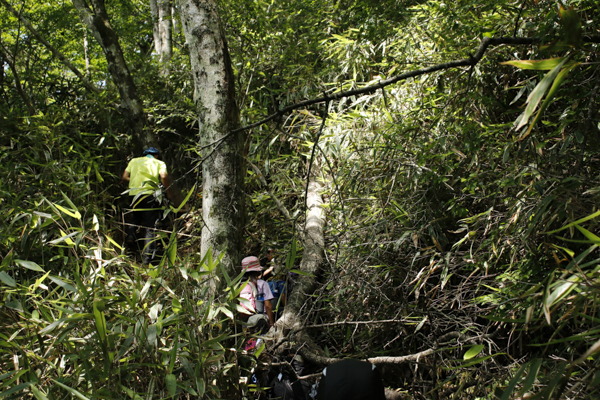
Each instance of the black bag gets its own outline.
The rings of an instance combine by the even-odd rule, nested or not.
[[[317,400],[384,400],[385,398],[383,383],[379,372],[372,363],[352,359],[345,359],[328,366],[324,371],[318,389]]]
[[[308,382],[296,379],[296,375],[289,371],[288,365],[280,368],[276,376],[274,377],[269,385],[271,388],[269,399],[288,400],[311,400],[309,396],[310,386]],[[298,376],[301,376],[304,370],[304,366],[303,363],[293,358],[291,364]]]

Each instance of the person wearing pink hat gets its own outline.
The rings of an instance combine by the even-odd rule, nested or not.
[[[268,323],[271,328],[274,324],[274,317],[270,300],[274,298],[267,282],[259,278],[263,269],[257,257],[253,256],[247,256],[242,261],[242,270],[244,273],[243,281],[245,282],[240,297],[249,301],[244,304],[240,303],[244,310],[240,316],[242,320],[247,321],[251,326],[257,326],[261,319],[265,320],[265,313],[268,318]]]

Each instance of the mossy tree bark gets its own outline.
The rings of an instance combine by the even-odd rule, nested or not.
[[[203,256],[211,249],[213,257],[222,256],[222,262],[227,270],[233,273],[240,262],[245,214],[243,189],[245,167],[243,151],[244,131],[231,132],[239,126],[239,112],[235,101],[234,78],[227,43],[218,11],[217,3],[213,0],[179,0],[181,18],[190,58],[195,85],[194,98],[197,109],[199,128],[199,144],[202,154],[203,204],[203,225],[201,244],[201,252]]]

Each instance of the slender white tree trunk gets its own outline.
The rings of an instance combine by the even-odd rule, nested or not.
[[[169,0],[158,0],[159,33],[161,45],[160,46],[160,61],[163,63],[169,62],[172,57],[172,34],[171,1]]]
[[[243,151],[244,132],[231,133],[239,124],[239,113],[235,100],[234,79],[226,40],[215,0],[178,0],[182,24],[189,52],[195,86],[194,99],[197,108],[199,128],[199,144],[202,150],[203,216],[204,223],[201,242],[201,252],[204,256],[210,248],[214,257],[223,256],[222,263],[229,272],[240,271],[236,267],[240,265],[245,211],[243,186],[245,167]]]
[[[156,52],[159,56],[159,58],[162,53],[161,46],[162,43],[160,35],[160,23],[157,1],[158,0],[150,0],[150,5],[153,27],[153,31],[154,47]]]

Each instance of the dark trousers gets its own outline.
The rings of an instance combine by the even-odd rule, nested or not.
[[[159,202],[151,194],[146,197],[141,197],[133,204],[134,197],[130,195],[130,203],[133,209],[130,220],[131,222],[127,229],[127,242],[135,242],[137,238],[142,247],[142,262],[147,265],[153,260],[156,250],[156,234],[155,229],[161,215],[161,211]],[[137,237],[136,232],[139,227],[140,231],[139,240]]]

